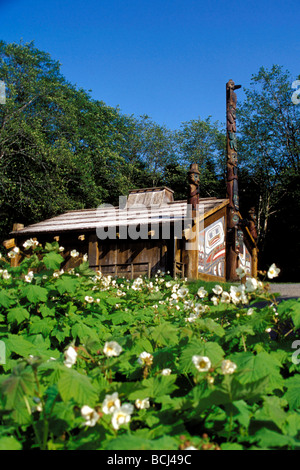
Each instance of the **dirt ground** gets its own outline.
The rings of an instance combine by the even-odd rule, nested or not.
[[[270,284],[270,288],[271,292],[275,293],[279,293],[281,298],[300,298],[300,283],[290,283],[284,284],[278,283]]]

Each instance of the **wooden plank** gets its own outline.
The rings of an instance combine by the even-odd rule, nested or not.
[[[53,218],[45,220],[39,223],[30,225],[22,230],[23,234],[29,233],[50,232],[54,232],[58,233],[63,231],[74,230],[82,231],[94,229],[97,227],[115,226],[121,224],[127,226],[132,225],[150,223],[159,223],[170,222],[173,220],[183,220],[186,215],[186,202],[178,201],[180,202],[172,202],[156,208],[137,208],[137,210],[129,210],[127,211],[116,208],[109,210],[103,209],[102,212],[96,209],[90,210],[72,211]],[[205,212],[204,217],[206,218],[221,207],[228,204],[228,200],[211,198],[207,200],[199,201],[203,203]],[[20,223],[13,228],[21,228]],[[13,230],[13,234],[17,230]]]
[[[198,273],[198,279],[202,279],[200,280],[211,282],[209,281],[218,282],[226,282],[226,278],[224,277],[215,276],[203,273]]]
[[[98,242],[98,238],[96,234],[90,234],[89,238],[88,251],[88,257],[91,268],[97,270],[97,268],[99,264],[99,253]]]
[[[12,239],[6,240],[3,242],[3,245],[7,250],[15,247],[16,245],[15,239],[13,237]]]

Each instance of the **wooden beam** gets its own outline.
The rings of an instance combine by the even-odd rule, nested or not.
[[[88,253],[89,263],[91,268],[97,270],[99,265],[99,255],[98,238],[96,234],[91,234],[89,237]]]
[[[257,278],[257,274],[258,256],[258,251],[256,247],[255,246],[252,250],[252,277]]]
[[[24,228],[24,224],[16,223],[14,223],[13,226],[13,231],[18,231],[23,229]]]
[[[3,246],[7,249],[10,249],[15,247],[16,245],[15,240],[13,237],[12,239],[6,240],[3,242]]]

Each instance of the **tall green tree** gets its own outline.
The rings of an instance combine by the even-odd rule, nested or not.
[[[293,257],[292,252],[300,254],[299,235],[300,235],[297,212],[300,196],[299,190],[300,160],[300,107],[294,104],[291,99],[293,91],[291,74],[275,64],[269,71],[262,66],[258,73],[252,76],[251,89],[245,90],[246,98],[243,104],[238,108],[239,152],[239,166],[241,170],[240,186],[249,205],[255,205],[257,210],[258,222],[259,244],[263,260],[269,262],[271,257],[277,256],[282,260],[284,256],[278,254],[285,251],[285,258]],[[296,202],[291,206],[289,201],[294,198]],[[294,227],[294,233],[290,234],[290,227]]]
[[[49,54],[35,48],[34,43],[18,44],[7,44],[2,41],[0,45],[0,76],[6,86],[6,103],[0,106],[0,198],[2,239],[7,234],[15,220],[26,224],[61,213],[67,210],[95,206],[125,192],[134,181],[134,175],[128,171],[128,152],[125,145],[133,123],[116,109],[107,106],[102,102],[91,99],[88,93],[67,82],[60,72],[60,63],[51,59]]]
[[[197,163],[200,171],[200,197],[212,197],[217,196],[222,197],[226,197],[225,178],[225,134],[218,122],[212,122],[210,117],[204,120],[198,119],[182,123],[180,128],[176,133],[176,137],[178,162],[187,169],[191,163]]]

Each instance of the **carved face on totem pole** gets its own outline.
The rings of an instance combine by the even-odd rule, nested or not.
[[[226,107],[227,129],[227,194],[230,202],[230,206],[234,212],[239,210],[238,184],[237,163],[237,150],[236,127],[236,109],[237,97],[234,91],[242,86],[240,85],[235,85],[234,80],[229,80],[226,85]],[[232,220],[232,225],[235,225],[233,218]]]
[[[188,173],[188,181],[189,185],[188,192],[188,199],[187,203],[191,205],[193,210],[196,210],[197,206],[199,203],[199,192],[200,174],[197,164],[191,164],[190,169]]]
[[[250,209],[248,213],[248,227],[251,234],[254,240],[256,241],[258,237],[257,230],[257,220],[256,216],[255,209],[254,207],[250,208]]]

